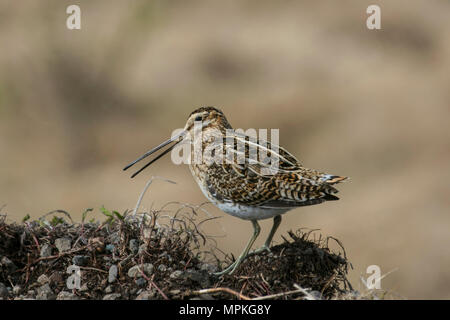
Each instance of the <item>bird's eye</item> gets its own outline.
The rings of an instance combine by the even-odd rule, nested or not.
[[[202,116],[197,116],[195,119],[195,121],[202,121]]]

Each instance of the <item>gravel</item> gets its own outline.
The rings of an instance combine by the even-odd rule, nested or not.
[[[346,272],[348,264],[344,255],[332,253],[325,245],[325,240],[310,242],[306,233],[290,234],[291,240],[270,248],[275,254],[264,253],[247,258],[234,275],[215,277],[211,273],[219,269],[217,262],[223,267],[230,263],[230,259],[216,259],[203,260],[198,247],[203,237],[196,235],[196,229],[182,224],[180,229],[166,229],[162,232],[156,227],[144,239],[141,226],[133,220],[103,224],[95,222],[80,224],[59,223],[51,228],[38,224],[8,224],[0,217],[0,299],[28,300],[37,299],[97,299],[113,300],[120,299],[191,299],[196,298],[233,299],[237,297],[227,292],[215,292],[208,295],[200,295],[198,290],[217,287],[227,288],[249,297],[292,291],[293,283],[322,294],[318,298],[329,299],[346,290]],[[81,266],[80,288],[73,291],[67,287],[69,276],[66,269],[74,264]],[[285,298],[303,298],[302,293]],[[36,246],[36,239],[40,246]]]
[[[122,295],[119,293],[113,293],[109,294],[106,294],[103,298],[103,300],[115,300],[120,299]]]
[[[75,265],[80,266],[86,266],[88,265],[90,261],[90,257],[88,256],[79,255],[75,255],[72,259],[72,263]]]
[[[48,257],[52,255],[52,247],[49,245],[48,244],[44,244],[41,248],[40,253],[40,257]]]
[[[71,239],[69,238],[59,238],[55,240],[55,245],[59,252],[60,253],[62,253],[70,250],[71,248]]]
[[[37,292],[36,299],[39,300],[52,300],[56,299],[56,295],[53,292],[48,283],[44,285],[38,288],[37,287]]]
[[[135,301],[136,300],[151,300],[155,298],[155,292],[153,291],[149,291],[147,290],[142,292],[136,297]]]
[[[142,265],[136,265],[130,268],[128,272],[128,276],[131,278],[135,278],[137,276],[141,274],[141,270],[148,276],[152,275],[154,268],[153,264],[149,263],[146,263]]]
[[[141,277],[139,279],[138,277],[135,281],[135,282],[138,287],[142,287],[141,288],[146,286],[147,284],[147,280]]]
[[[57,295],[56,300],[80,300],[80,299],[76,294],[66,291],[62,291]]]
[[[111,283],[115,282],[117,278],[118,272],[118,270],[117,265],[111,265],[110,269],[109,267],[108,278],[108,282]]]
[[[50,282],[50,280],[48,276],[44,274],[42,274],[42,275],[38,277],[37,282],[42,285],[46,284]]]
[[[171,278],[169,279],[178,279],[182,278],[182,277],[184,273],[184,272],[180,270],[175,270],[175,271],[171,273],[169,277]]]
[[[139,247],[139,241],[136,239],[131,239],[129,242],[129,250],[134,254],[138,253]]]

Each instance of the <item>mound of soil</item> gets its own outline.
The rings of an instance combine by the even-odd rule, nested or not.
[[[217,277],[212,274],[231,262],[229,258],[219,259],[213,251],[208,251],[210,259],[206,261],[204,246],[208,239],[201,233],[192,217],[179,217],[170,219],[167,223],[159,223],[158,212],[153,212],[144,217],[107,212],[108,218],[105,222],[73,223],[57,217],[50,221],[41,218],[37,221],[18,223],[6,223],[6,216],[0,216],[0,299],[254,299],[327,299],[338,298],[353,291],[346,277],[349,266],[344,249],[338,240],[330,237],[314,239],[311,232],[289,232],[282,244],[272,247],[271,251],[250,256],[244,261],[235,274]],[[339,253],[332,252],[328,246],[330,241],[335,241],[340,248]]]

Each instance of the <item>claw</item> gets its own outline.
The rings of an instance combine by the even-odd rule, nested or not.
[[[253,254],[258,254],[263,252],[266,251],[269,253],[271,252],[271,250],[268,246],[264,244],[264,245],[257,249],[253,250],[250,254],[255,255]]]

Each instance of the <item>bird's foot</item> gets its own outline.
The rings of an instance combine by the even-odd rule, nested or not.
[[[225,274],[227,274],[231,275],[235,272],[238,267],[242,262],[248,255],[244,256],[239,256],[238,259],[231,264],[225,269],[219,272],[213,273],[214,276],[221,276]]]
[[[257,249],[254,250],[249,254],[253,255],[261,253],[265,251],[267,251],[269,254],[271,251],[271,250],[267,244],[264,244],[264,245]]]

